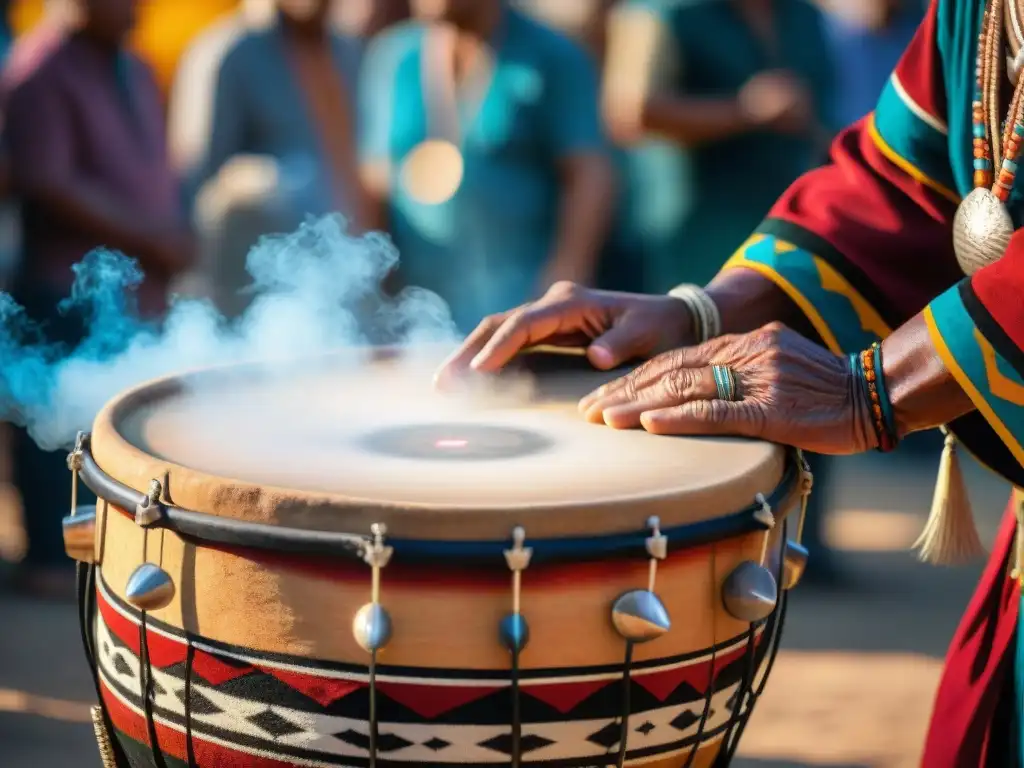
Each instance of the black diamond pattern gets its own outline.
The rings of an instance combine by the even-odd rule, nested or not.
[[[378,733],[377,740],[377,750],[383,752],[389,752],[398,750],[414,744],[393,733]],[[349,729],[349,730],[333,734],[337,738],[355,747],[368,750],[370,745],[368,735]]]
[[[513,749],[511,732],[507,732],[479,744],[481,746],[507,755],[511,755]],[[522,734],[520,738],[520,749],[523,754],[551,745],[556,742],[535,734]]]
[[[191,692],[190,700],[188,708],[191,713],[201,715],[212,715],[221,713],[223,710],[216,705],[208,698],[193,688]],[[185,692],[183,688],[176,693],[179,700],[185,703]],[[260,723],[256,724],[263,727]]]
[[[110,655],[111,650],[109,642],[106,640],[104,640],[103,645],[103,651],[104,655]]]
[[[276,738],[301,732],[303,729],[269,709],[267,709],[259,713],[248,718],[249,721]]]
[[[726,703],[726,707],[731,711],[735,711],[741,697],[741,692],[742,691],[738,690],[732,694]]]
[[[114,669],[118,675],[125,676],[132,676],[132,671],[130,667],[123,657],[121,653],[118,653],[113,656],[113,663]]]
[[[649,721],[647,721],[635,729],[637,733],[640,733],[646,737],[651,731],[655,730],[654,724]]]
[[[154,697],[159,696],[165,695],[167,692],[159,683],[156,679],[151,679],[150,683],[151,685]]]
[[[605,748],[608,749],[619,743],[621,732],[621,725],[616,722],[610,722],[600,730],[587,737],[587,740]]]
[[[700,717],[689,710],[685,710],[670,722],[670,725],[680,731],[684,731],[700,720]]]
[[[422,745],[425,747],[436,752],[451,746],[451,743],[437,737],[433,737]]]

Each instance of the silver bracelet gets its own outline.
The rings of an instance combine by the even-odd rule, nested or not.
[[[682,284],[669,291],[669,295],[682,301],[687,305],[693,321],[698,343],[702,343],[722,335],[721,315],[714,301],[704,289],[696,285],[690,284]]]

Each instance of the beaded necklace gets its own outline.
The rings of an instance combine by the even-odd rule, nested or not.
[[[1009,46],[1006,57],[1008,70],[1007,74],[1011,83],[1016,84],[1021,72],[1024,68],[1024,28],[1022,24],[1020,4],[1016,2],[1010,2],[1007,6],[1009,10],[1008,14],[1013,31],[1013,39],[1018,49],[1015,56],[1012,51],[1013,45]]]
[[[955,252],[962,270],[969,275],[1002,257],[1013,233],[1014,226],[1006,205],[1016,179],[1021,148],[1024,143],[1024,78],[1018,78],[1004,126],[999,119],[999,101],[1006,0],[992,0],[986,6],[979,37],[974,98],[972,105],[974,171],[974,189],[960,204],[954,220],[953,235]]]

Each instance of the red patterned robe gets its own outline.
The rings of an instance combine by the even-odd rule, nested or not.
[[[1024,232],[1018,231],[1003,259],[966,280],[956,262],[952,244],[952,223],[958,203],[972,188],[973,162],[971,111],[977,41],[985,0],[933,0],[925,21],[897,67],[872,114],[843,132],[834,143],[831,163],[804,176],[794,184],[743,248],[727,264],[725,269],[748,268],[768,277],[795,301],[833,352],[858,351],[923,311],[934,346],[978,410],[950,426],[963,445],[1020,489],[1024,484]],[[951,646],[921,764],[927,768],[972,768],[1017,765],[1014,674],[1020,589],[1008,576],[1017,519],[1010,504],[988,566]],[[1009,205],[1018,228],[1024,218],[1024,190],[1019,183]],[[1013,87],[1008,81],[1004,89],[1004,114]]]

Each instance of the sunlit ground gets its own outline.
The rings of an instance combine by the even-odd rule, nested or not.
[[[736,768],[798,768],[802,766],[831,766],[835,768],[916,768],[943,654],[981,566],[940,570],[919,564],[906,551],[918,534],[928,508],[938,457],[908,462],[871,456],[842,461],[831,496],[836,509],[829,521],[826,534],[841,551],[841,564],[852,579],[848,587],[836,593],[803,587],[793,593],[782,650],[764,696],[743,741]],[[73,608],[25,601],[0,593],[0,762],[6,768],[98,768],[89,719],[91,681],[83,661]],[[991,541],[1006,499],[1005,486],[975,466],[967,466],[967,474],[983,540]],[[22,545],[13,495],[2,484],[4,468],[0,459],[0,554],[14,558]]]

